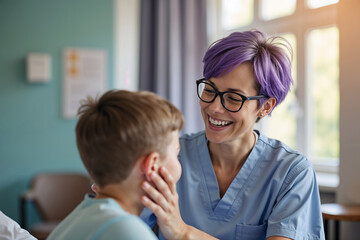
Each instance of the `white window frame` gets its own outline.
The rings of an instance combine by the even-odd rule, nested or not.
[[[114,76],[115,74],[114,88],[135,91],[139,90],[139,56],[140,48],[139,50],[140,42],[140,0],[134,0],[130,1],[126,0],[114,0],[114,21],[115,43]]]
[[[310,157],[310,140],[311,116],[309,110],[310,102],[309,97],[305,94],[309,88],[307,79],[309,79],[309,72],[307,71],[306,58],[307,57],[306,38],[309,32],[314,29],[323,28],[337,25],[337,3],[314,9],[307,7],[307,0],[297,0],[295,12],[291,15],[270,20],[263,20],[260,16],[260,0],[254,0],[254,19],[252,23],[246,26],[240,27],[235,29],[227,30],[222,29],[221,24],[221,0],[208,0],[208,34],[209,44],[220,38],[226,36],[230,33],[236,31],[243,31],[251,29],[258,29],[270,34],[275,34],[290,33],[294,34],[296,38],[297,66],[297,88],[296,92],[298,103],[304,114],[299,115],[297,121],[297,133],[296,135],[297,149]],[[314,159],[310,159],[313,163],[315,169],[318,173],[322,173],[338,175],[338,164],[333,164],[330,159],[324,163],[319,163]],[[260,129],[264,127],[260,121],[259,125]]]

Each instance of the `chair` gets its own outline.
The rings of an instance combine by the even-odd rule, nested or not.
[[[83,200],[86,193],[92,193],[91,186],[91,182],[89,177],[85,175],[77,173],[43,173],[35,176],[32,180],[30,190],[23,194],[22,193],[20,204],[20,214],[21,226],[26,229],[34,236],[40,240],[45,239],[56,226],[62,220]],[[26,209],[29,202],[33,202],[43,221],[33,226],[28,229],[26,223],[27,219],[26,213]]]
[[[324,221],[324,227],[326,239],[328,238],[329,232],[328,234],[329,228],[329,220],[333,220],[335,223],[335,232],[334,230],[335,240],[341,239],[340,238],[340,221],[360,221],[360,205],[350,204],[328,203],[321,205],[323,219]]]

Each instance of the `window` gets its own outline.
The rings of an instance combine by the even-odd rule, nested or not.
[[[261,11],[260,16],[265,20],[269,20],[290,15],[294,13],[296,5],[296,0],[261,0],[260,3],[260,9]]]
[[[290,43],[293,49],[292,64],[292,76],[295,84],[291,87],[290,91],[284,101],[279,105],[277,107],[270,117],[264,119],[263,128],[265,131],[267,136],[274,138],[280,139],[284,139],[285,143],[293,148],[296,148],[296,138],[297,130],[296,121],[299,114],[299,108],[295,91],[297,84],[297,78],[296,71],[297,67],[296,62],[297,57],[296,50],[296,39],[294,34],[290,33],[280,35],[283,37]]]
[[[211,42],[225,36],[234,31],[243,31],[256,28],[270,34],[281,35],[290,42],[293,48],[292,72],[295,83],[284,102],[277,107],[271,116],[262,120],[257,127],[268,136],[282,141],[291,147],[304,153],[314,164],[316,170],[326,172],[336,172],[339,159],[339,44],[338,29],[336,25],[336,9],[338,0],[236,0],[211,0],[209,5],[216,3],[217,7],[209,7],[208,17],[214,24],[215,18],[218,23],[214,25],[209,24],[209,38]],[[244,18],[241,22],[238,18]],[[246,12],[246,16],[242,13]]]
[[[326,1],[322,0],[307,0],[307,4],[309,8],[317,8],[333,4],[338,3],[338,0],[324,0]]]
[[[232,29],[250,24],[253,20],[253,1],[251,0],[241,0],[243,1],[235,0],[228,0],[226,1],[221,1],[222,5],[221,4],[222,14],[222,18],[221,22],[222,28],[227,29]]]
[[[114,0],[115,14],[115,54],[115,75],[114,88],[134,91],[138,90],[139,53],[140,29],[140,0],[126,1],[128,0]]]
[[[308,85],[310,85],[310,93],[308,96],[310,104],[309,107],[309,115],[312,129],[310,131],[311,145],[309,149],[311,158],[319,162],[329,161],[334,162],[339,156],[339,85],[338,81],[339,77],[338,56],[339,58],[338,49],[339,44],[338,29],[335,27],[326,27],[328,28],[317,29],[310,31],[307,37],[307,53]]]

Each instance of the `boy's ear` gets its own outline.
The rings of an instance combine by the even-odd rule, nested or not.
[[[153,152],[146,156],[145,156],[143,160],[142,161],[142,170],[146,177],[146,179],[150,181],[150,176],[152,172],[158,172],[159,164],[158,164],[160,156],[158,152]]]

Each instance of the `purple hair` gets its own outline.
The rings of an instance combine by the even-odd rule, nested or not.
[[[203,74],[206,79],[213,77],[217,77],[228,73],[243,62],[250,62],[253,67],[254,74],[259,86],[258,93],[269,97],[273,97],[277,100],[275,107],[283,101],[287,94],[293,81],[291,74],[291,61],[288,55],[286,54],[285,49],[289,51],[292,57],[292,50],[290,45],[284,38],[277,36],[269,37],[264,33],[256,30],[241,32],[235,32],[226,37],[214,42],[207,51],[203,59],[204,67]],[[260,99],[260,107],[265,100],[266,99]]]

